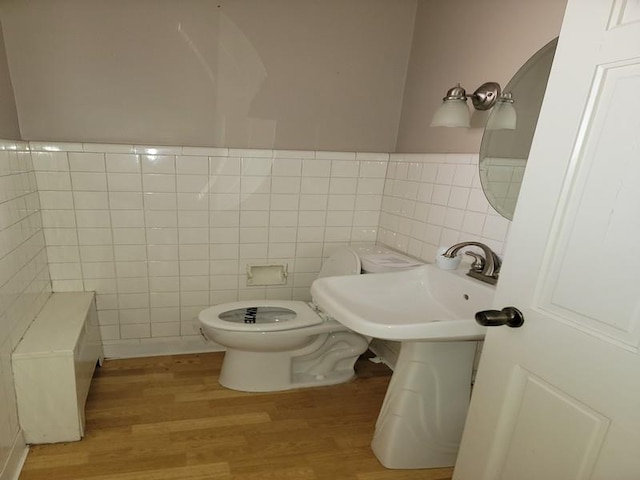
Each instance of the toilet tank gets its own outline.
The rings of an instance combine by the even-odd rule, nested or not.
[[[350,275],[362,273],[378,273],[395,271],[408,269],[423,265],[423,262],[381,246],[347,246],[339,248],[335,251],[325,260],[319,273],[318,278],[333,276]]]
[[[417,267],[424,264],[423,262],[386,248],[382,247],[358,247],[353,249],[360,258],[362,273],[379,273],[403,270]]]

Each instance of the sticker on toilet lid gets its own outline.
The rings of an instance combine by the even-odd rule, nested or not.
[[[258,310],[258,308],[256,307],[245,308],[244,323],[256,323],[256,319]]]
[[[233,323],[257,324],[274,323],[279,323],[289,321],[295,319],[297,315],[295,311],[282,307],[246,307],[227,311],[220,314],[219,317],[221,320]]]

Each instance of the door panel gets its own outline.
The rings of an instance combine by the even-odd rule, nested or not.
[[[510,393],[519,406],[510,414],[503,414],[502,420],[509,431],[504,437],[507,443],[494,450],[495,454],[505,457],[493,459],[494,464],[502,466],[500,479],[537,480],[544,478],[561,478],[579,480],[588,479],[609,425],[609,420],[573,398],[531,373],[520,368],[516,370],[509,387],[515,391]],[[548,438],[553,438],[554,442],[549,442]]]
[[[454,480],[589,479],[637,480],[640,476],[640,352],[640,255],[635,252],[640,241],[640,18],[640,1],[569,0],[509,239],[494,306],[497,310],[510,304],[524,312],[525,324],[519,329],[489,328],[454,475]]]
[[[612,10],[611,21],[609,25],[609,29],[639,21],[640,21],[640,3],[636,0],[619,0],[614,2]]]
[[[640,339],[639,313],[640,299],[635,293],[640,282],[640,255],[633,254],[638,244],[640,193],[640,162],[629,139],[640,137],[640,122],[636,119],[640,108],[640,96],[631,92],[640,92],[640,64],[625,62],[598,67],[592,90],[596,98],[587,100],[592,109],[585,118],[584,137],[575,145],[573,180],[568,187],[566,208],[556,221],[558,231],[547,257],[548,264],[539,280],[544,293],[539,305],[551,314],[572,322],[575,326],[618,341],[635,349]]]

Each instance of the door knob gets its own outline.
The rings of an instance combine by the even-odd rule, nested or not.
[[[475,319],[477,323],[483,326],[497,326],[506,325],[513,328],[517,328],[522,326],[524,322],[524,317],[518,309],[514,307],[506,307],[501,310],[488,310],[477,312],[475,315]]]

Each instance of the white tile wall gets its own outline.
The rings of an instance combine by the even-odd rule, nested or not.
[[[326,256],[338,245],[376,241],[430,262],[438,246],[447,246],[462,240],[480,240],[502,253],[510,225],[487,204],[478,179],[477,155],[424,154],[387,154],[179,147],[0,141],[0,378],[0,462],[5,460],[18,431],[9,355],[51,291],[95,290],[103,339],[107,345],[135,345],[196,337],[194,321],[198,312],[208,305],[242,299],[308,299],[308,289]],[[288,263],[290,275],[286,286],[246,287],[246,263]]]
[[[439,246],[450,246],[458,242],[471,240],[483,242],[499,254],[503,252],[508,233],[510,222],[498,214],[488,203],[483,193],[478,174],[478,154],[391,154],[388,167],[379,224],[378,241],[400,251],[427,261],[432,261]]]
[[[0,141],[0,471],[12,453],[12,448],[25,448],[20,439],[11,366],[11,353],[52,290],[48,280],[47,261],[38,194],[36,190],[36,177],[27,144],[22,142]],[[55,165],[52,161],[50,175],[43,177],[43,181],[57,193],[56,189],[68,186],[64,176],[56,177]],[[64,223],[66,218],[50,218],[51,222]]]
[[[287,151],[87,144],[52,144],[32,142],[32,153],[42,208],[42,216],[54,290],[96,289],[98,296],[98,308],[105,342],[195,336],[194,321],[199,310],[209,305],[233,300],[266,298],[307,299],[309,286],[325,257],[336,245],[377,241],[416,257],[431,261],[439,245],[447,246],[462,240],[479,240],[502,252],[510,224],[489,207],[480,186],[477,170],[477,155],[423,154],[382,154],[343,152]],[[245,267],[248,263],[288,263],[290,275],[287,285],[274,287],[246,287]]]
[[[33,158],[39,189],[53,290],[95,290],[103,341],[108,344],[196,337],[195,320],[199,311],[209,305],[243,299],[309,299],[309,286],[319,270],[323,257],[340,244],[376,242],[388,155],[344,152],[285,151],[85,144],[34,144]],[[288,263],[289,280],[285,286],[246,287],[246,265],[250,263]]]
[[[42,231],[33,238],[45,238],[53,290],[96,290],[104,342],[195,337],[194,320],[198,311],[208,305],[240,299],[269,298],[308,299],[308,287],[320,267],[321,261],[336,245],[376,241],[425,260],[431,260],[438,246],[465,240],[480,240],[501,253],[510,224],[490,208],[479,185],[476,155],[392,154],[341,152],[286,151],[31,142],[31,158],[36,174],[17,173],[13,181],[37,182],[42,210]],[[274,287],[246,287],[246,263],[288,263],[290,275],[287,285]],[[25,198],[36,198],[33,184]],[[7,155],[20,156],[20,152],[7,150]],[[16,243],[1,242],[9,248]],[[1,191],[13,192],[13,187]]]

